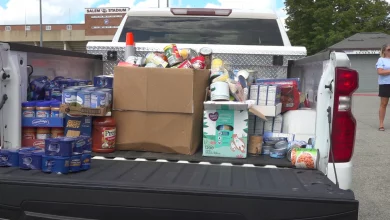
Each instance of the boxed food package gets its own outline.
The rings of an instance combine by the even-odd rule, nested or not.
[[[74,116],[66,115],[65,120],[65,136],[70,137],[88,136],[91,137],[92,135],[92,117],[90,116]]]
[[[209,101],[204,103],[203,134],[203,156],[223,157],[240,158],[246,158],[247,156],[248,119],[248,104],[237,102],[219,102]]]
[[[289,110],[297,110],[299,107],[300,102],[299,85],[297,81],[297,79],[258,79],[257,78],[256,83],[264,85],[277,85],[280,87],[281,91],[280,101],[282,102],[282,112],[285,112]]]
[[[154,152],[175,153],[190,155],[195,153],[201,144],[203,107],[203,103],[210,76],[209,70],[150,68],[141,68],[125,66],[117,66],[114,70],[114,89],[113,116],[117,123],[116,149],[121,150],[148,151]]]
[[[255,84],[256,85],[251,85],[250,90],[250,100],[254,100],[256,103],[256,105],[265,106],[274,106],[281,102],[281,87],[277,85]]]

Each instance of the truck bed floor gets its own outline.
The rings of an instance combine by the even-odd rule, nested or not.
[[[353,192],[339,189],[325,176],[321,172],[312,170],[280,169],[252,167],[188,164],[165,162],[126,161],[107,160],[92,160],[92,168],[88,171],[66,175],[48,174],[37,171],[27,171],[16,168],[0,168],[0,219],[108,219],[112,220],[127,219],[167,219],[214,220],[218,219],[229,220],[306,219],[348,220],[357,219],[358,203],[354,198]]]
[[[291,162],[286,159],[274,159],[267,155],[251,156],[249,154],[247,158],[242,158],[238,159],[234,158],[210,157],[206,157],[202,156],[202,149],[193,155],[184,155],[178,154],[160,153],[148,152],[126,151],[117,151],[113,153],[94,153],[93,156],[100,156],[106,158],[110,158],[121,157],[127,159],[135,159],[140,158],[150,160],[157,160],[162,159],[173,162],[182,161],[187,161],[192,163],[207,162],[213,164],[230,163],[236,165],[251,164],[256,166],[260,166],[273,165],[279,167],[292,167]]]

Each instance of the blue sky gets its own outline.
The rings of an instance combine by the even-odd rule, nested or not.
[[[43,14],[43,23],[59,24],[60,23],[82,23],[84,20],[84,9],[90,7],[157,7],[158,3],[158,0],[42,0]],[[284,0],[169,0],[170,7],[212,7],[235,8],[260,9],[271,9],[277,11],[279,16],[283,18],[285,14],[282,9],[284,8]],[[34,24],[39,23],[39,0],[0,0],[0,24]],[[166,4],[166,0],[160,0],[161,5]]]

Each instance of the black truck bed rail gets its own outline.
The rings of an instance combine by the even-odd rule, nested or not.
[[[162,219],[173,220],[180,219],[214,220],[219,219],[228,220],[305,219],[354,220],[358,218],[358,203],[355,199],[352,191],[339,189],[321,172],[313,170],[282,169],[251,167],[187,164],[164,162],[126,161],[108,160],[93,160],[91,170],[84,172],[66,175],[46,174],[39,171],[26,171],[15,168],[0,168],[0,219],[108,219],[112,220],[125,219]]]

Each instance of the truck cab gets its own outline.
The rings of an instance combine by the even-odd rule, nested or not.
[[[256,71],[259,78],[300,78],[300,91],[309,103],[308,107],[284,113],[283,132],[296,134],[296,138],[304,140],[314,136],[320,153],[318,170],[296,169],[289,163],[263,156],[240,159],[204,157],[199,152],[193,155],[181,155],[145,152],[119,151],[108,154],[94,153],[90,171],[65,175],[47,174],[37,171],[25,171],[15,167],[0,168],[0,219],[127,219],[131,217],[137,219],[218,219],[237,220],[272,219],[300,219],[357,220],[359,204],[351,190],[352,161],[356,126],[356,122],[351,111],[352,95],[358,86],[358,73],[350,68],[350,63],[347,54],[329,51],[306,57],[306,48],[291,46],[286,33],[275,14],[231,9],[131,9],[123,20],[113,42],[89,42],[87,46],[89,55],[0,42],[1,71],[4,76],[0,82],[2,102],[0,106],[1,148],[16,149],[21,146],[21,124],[20,120],[21,102],[25,101],[29,75],[54,73],[67,76],[73,74],[88,78],[102,74],[112,74],[115,66],[124,59],[125,37],[127,32],[133,32],[138,57],[152,51],[161,51],[166,44],[176,43],[178,47],[198,50],[206,45],[213,50],[213,56],[224,59],[231,69],[250,69]],[[35,67],[32,74],[28,65]]]

